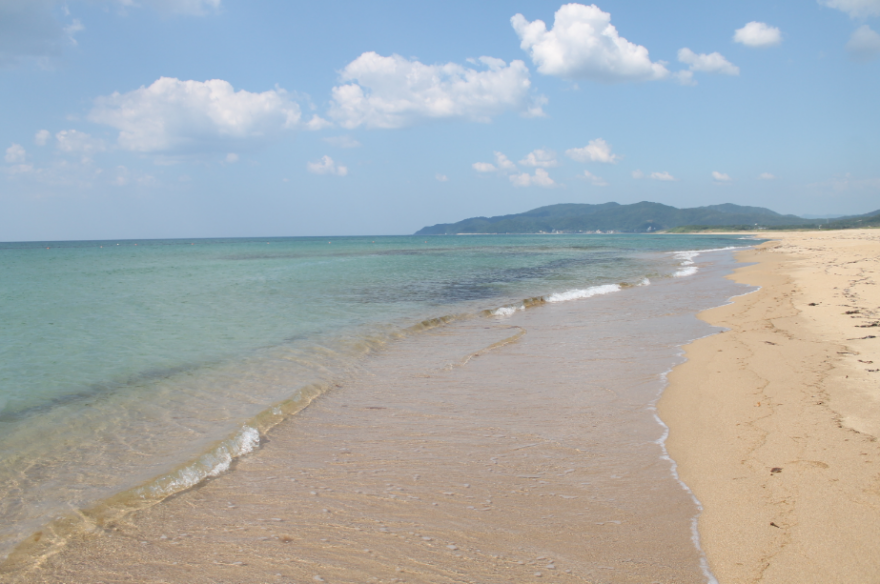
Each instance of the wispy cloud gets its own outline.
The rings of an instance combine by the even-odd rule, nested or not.
[[[327,174],[339,176],[345,176],[349,173],[347,167],[337,163],[329,156],[325,155],[318,162],[307,162],[307,170],[314,174],[325,175]]]

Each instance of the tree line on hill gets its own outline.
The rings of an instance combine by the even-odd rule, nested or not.
[[[491,217],[476,217],[449,224],[439,224],[422,228],[415,235],[491,234],[554,233],[576,233],[617,232],[621,233],[690,232],[727,230],[742,231],[761,229],[840,229],[864,227],[880,227],[880,210],[865,214],[834,219],[807,219],[793,215],[782,215],[766,208],[724,204],[682,209],[657,203],[643,202],[626,205],[611,202],[602,204],[560,204],[541,207],[523,213]]]

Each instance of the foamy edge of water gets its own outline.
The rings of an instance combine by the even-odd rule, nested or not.
[[[702,504],[691,489],[680,477],[677,463],[669,454],[666,443],[670,433],[670,429],[660,417],[657,408],[657,403],[669,385],[668,375],[677,367],[687,362],[686,353],[684,346],[721,333],[728,329],[719,326],[717,331],[693,339],[680,346],[678,356],[681,360],[660,375],[662,386],[656,398],[648,406],[655,420],[663,430],[662,436],[653,442],[659,446],[662,452],[660,459],[670,463],[670,472],[675,480],[691,498],[697,508],[697,512],[691,520],[691,538],[692,542],[700,554],[700,568],[707,580],[707,584],[719,584],[708,563],[708,559],[701,545],[701,540],[699,532],[699,518],[704,510]],[[701,253],[713,251],[725,251],[741,249],[748,249],[754,246],[729,246],[724,248],[696,251],[676,252],[676,257],[683,260],[681,265],[694,264],[693,259]],[[748,295],[761,289],[758,285],[752,290],[728,297],[727,301],[713,308],[718,308],[732,304],[735,298]],[[689,268],[694,270],[687,276],[697,272],[697,267],[689,266],[678,271],[683,271]]]
[[[586,288],[577,288],[561,292],[551,294],[537,298],[539,305],[541,302],[548,303],[554,303],[585,299],[590,297],[612,293],[620,291],[627,287],[635,286],[640,287],[651,285],[650,278],[644,277],[640,282],[634,285],[628,284],[608,284],[593,286]],[[499,317],[508,317],[513,316],[516,312],[527,309],[526,302],[516,306],[506,305],[487,312],[490,316]],[[530,300],[529,304],[536,304],[536,302]]]

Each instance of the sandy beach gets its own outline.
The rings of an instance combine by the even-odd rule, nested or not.
[[[673,278],[576,303],[549,304],[505,318],[462,322],[409,340],[370,361],[294,418],[270,431],[259,450],[235,462],[232,470],[157,504],[121,515],[90,508],[76,515],[67,533],[50,527],[33,536],[2,566],[2,576],[15,583],[174,582],[574,582],[743,583],[880,582],[880,337],[877,278],[880,231],[760,234],[773,240],[737,255],[741,267],[724,279],[735,263],[700,264],[699,276]],[[652,406],[662,390],[656,410],[670,429],[665,447],[702,508],[674,477]],[[701,548],[695,547],[690,526],[697,515]],[[694,314],[738,293],[729,304]]]
[[[733,280],[762,287],[759,291],[734,299],[732,304],[704,312],[699,316],[709,323],[730,329],[687,346],[688,361],[675,369],[658,408],[671,430],[667,445],[682,477],[705,507],[698,521],[702,544],[712,570],[721,583],[829,583],[880,582],[880,365],[880,288],[877,284],[880,265],[880,231],[760,233],[775,240],[739,254],[738,260],[754,264],[736,270]]]

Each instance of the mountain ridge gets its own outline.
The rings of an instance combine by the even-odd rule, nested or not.
[[[521,213],[489,217],[472,217],[455,223],[439,224],[422,228],[415,235],[530,233],[578,233],[599,232],[648,233],[698,226],[702,228],[735,226],[739,228],[824,227],[836,223],[848,223],[861,217],[870,218],[880,214],[880,210],[863,215],[857,215],[831,220],[816,221],[792,215],[784,215],[762,207],[742,206],[730,203],[682,209],[658,203],[643,201],[638,203],[624,205],[614,202],[595,204],[564,203],[540,207]]]

